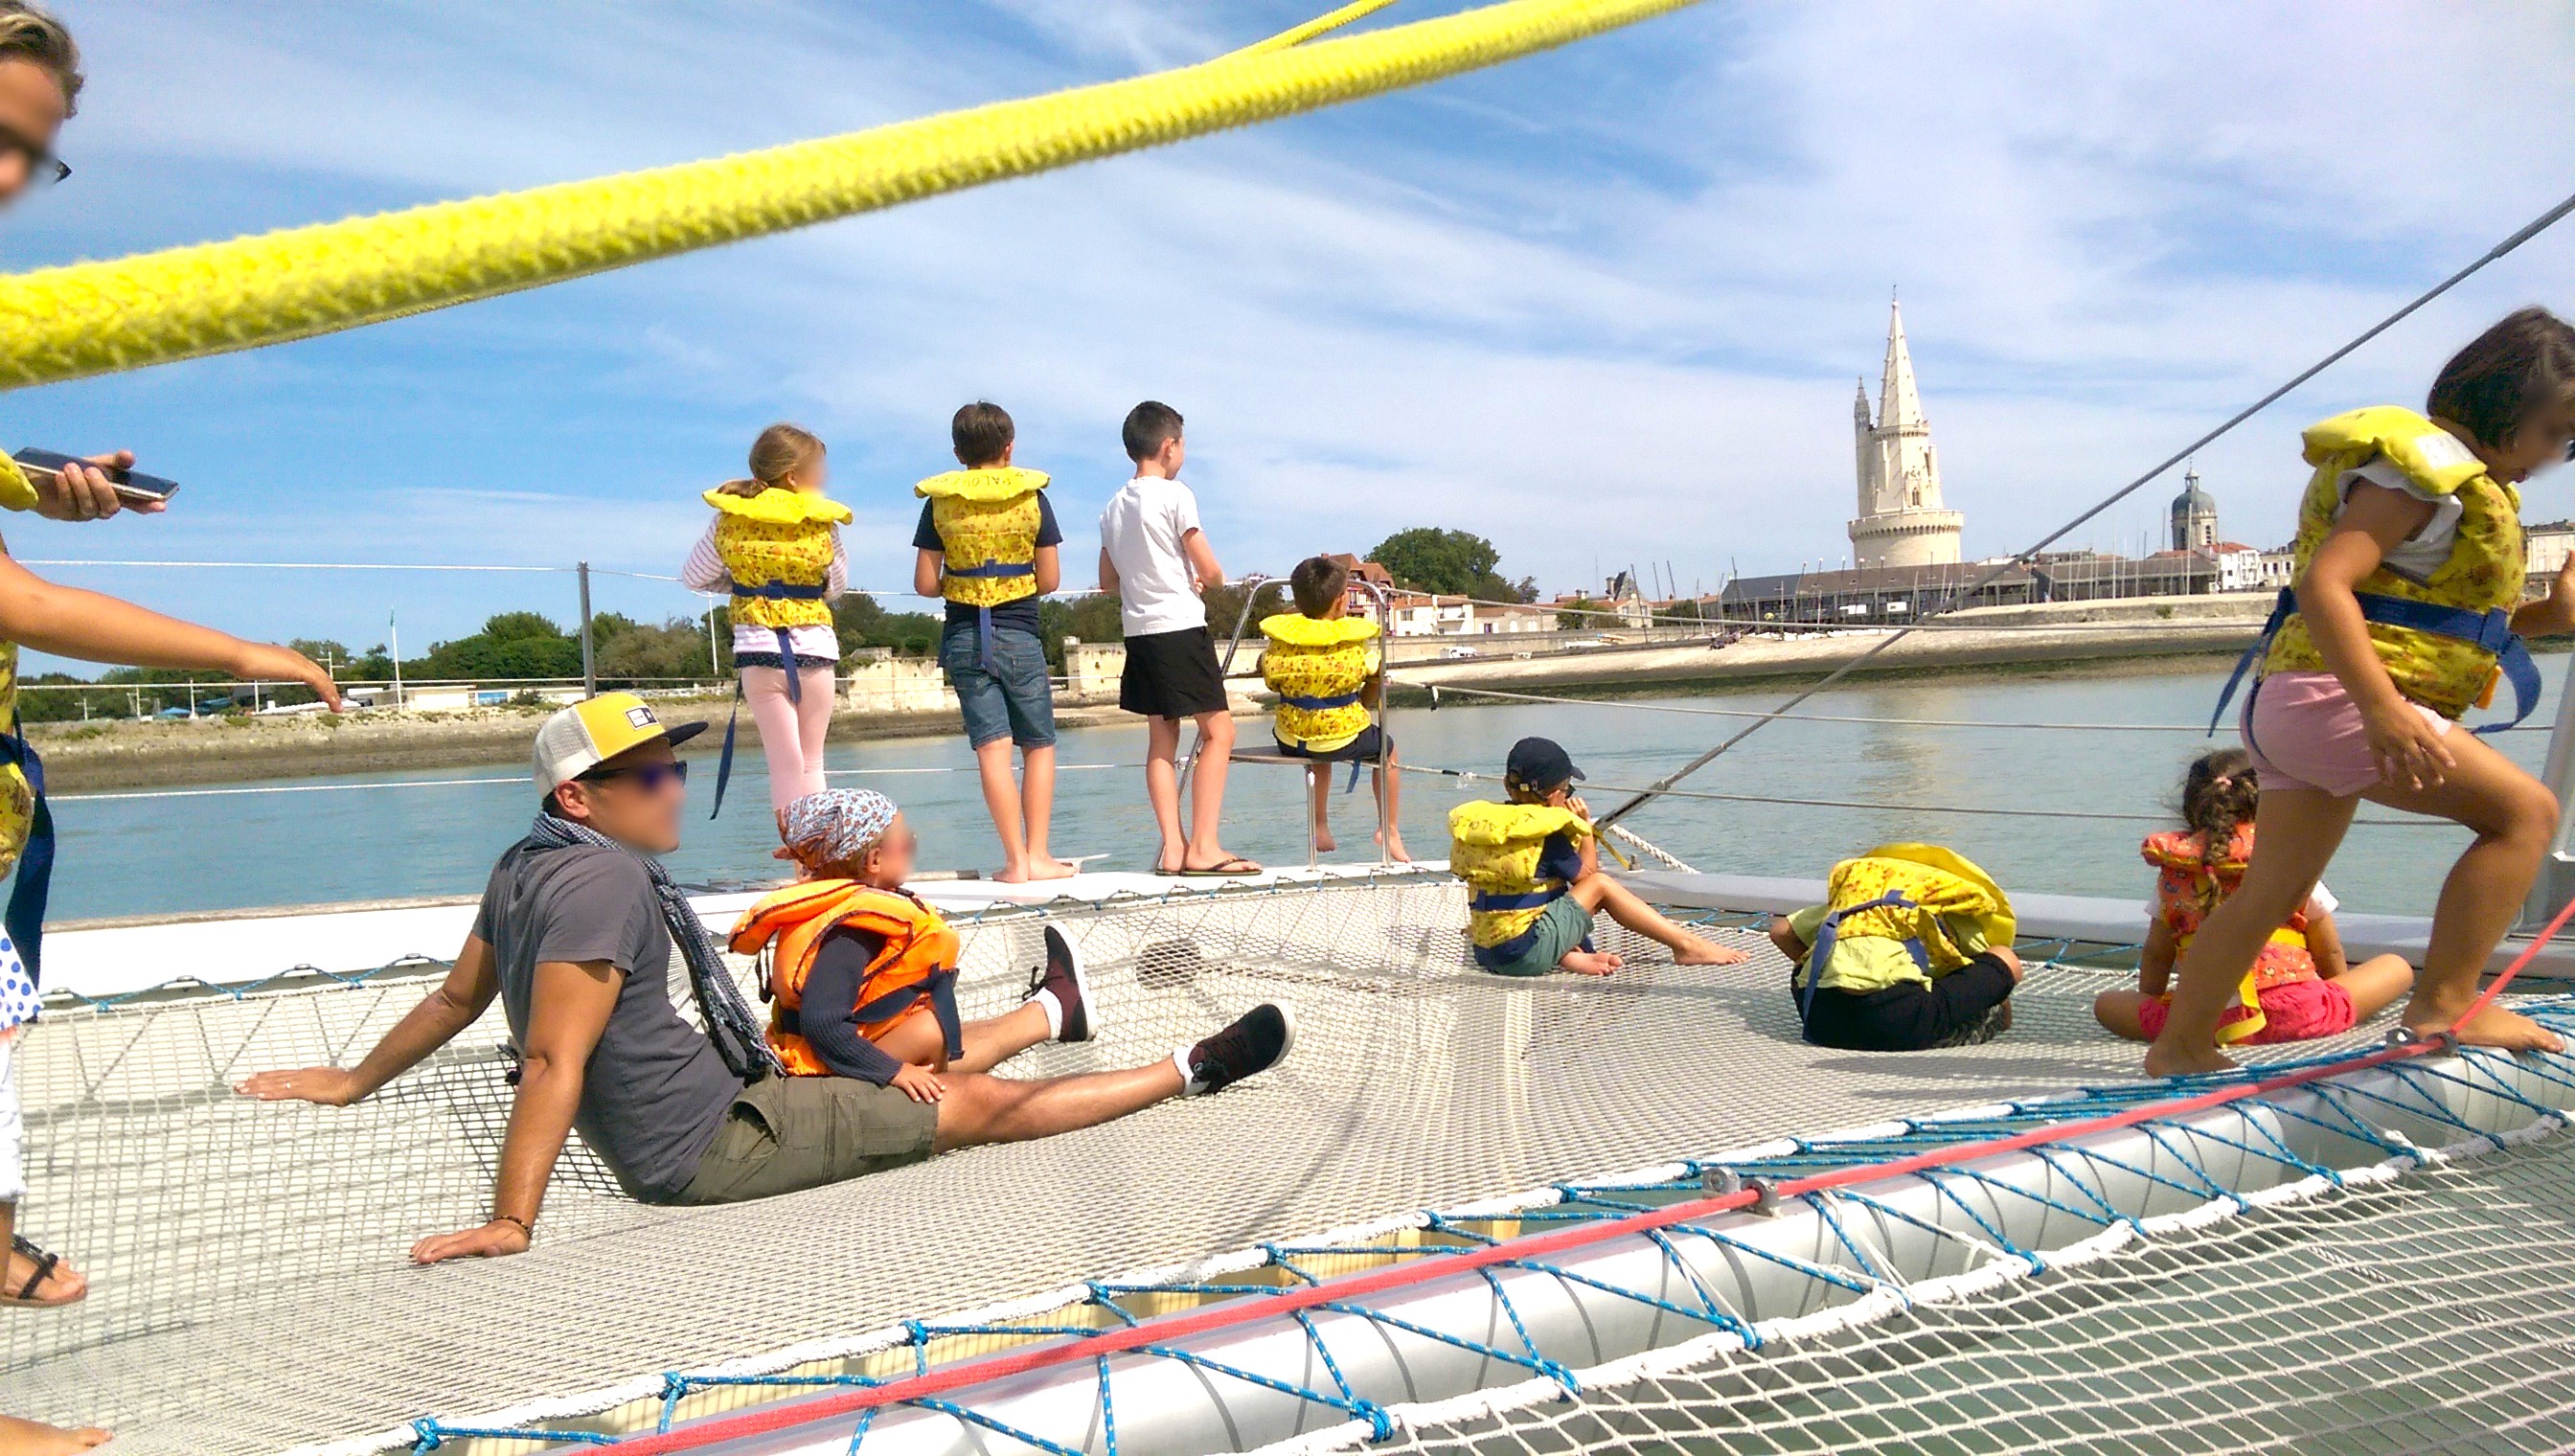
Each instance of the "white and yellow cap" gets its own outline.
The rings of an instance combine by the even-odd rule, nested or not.
[[[533,774],[542,798],[563,783],[632,748],[657,739],[666,739],[676,747],[706,728],[704,722],[664,726],[646,703],[633,693],[611,692],[558,711],[547,720],[536,736],[532,758]]]

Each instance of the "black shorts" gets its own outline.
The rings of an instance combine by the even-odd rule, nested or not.
[[[1379,725],[1371,724],[1349,742],[1329,750],[1314,750],[1274,737],[1275,746],[1280,755],[1325,762],[1348,762],[1379,763],[1382,758],[1383,740]]]
[[[2016,983],[2009,969],[1989,951],[1928,983],[1909,982],[1864,992],[1819,987],[1804,1021],[1804,1040],[1820,1046],[1861,1051],[1904,1051],[1968,1045],[1991,1039],[2007,1025],[2006,1016],[1994,1014],[2005,1005]]]
[[[1181,719],[1228,711],[1230,706],[1210,631],[1204,626],[1183,631],[1126,638],[1120,704],[1122,710],[1154,718]]]

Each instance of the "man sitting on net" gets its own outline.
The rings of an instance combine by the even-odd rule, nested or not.
[[[1175,1096],[1212,1092],[1276,1065],[1293,1038],[1286,1011],[1266,1003],[1209,1038],[1138,1068],[1032,1081],[950,1071],[936,1102],[851,1077],[782,1077],[707,931],[654,856],[677,849],[687,767],[672,751],[705,725],[665,728],[636,696],[613,692],[556,713],[539,731],[533,760],[542,806],[529,835],[503,852],[451,974],[356,1066],[260,1072],[237,1085],[249,1097],[344,1105],[369,1095],[446,1044],[500,998],[523,1061],[500,1160],[491,1221],[473,1229],[421,1239],[411,1252],[417,1263],[518,1253],[528,1248],[555,1162],[574,1127],[634,1198],[656,1204],[719,1203],[794,1191],[901,1165],[959,1146],[1037,1138],[1109,1121]],[[707,1026],[700,1031],[672,1004],[667,967],[676,938]]]

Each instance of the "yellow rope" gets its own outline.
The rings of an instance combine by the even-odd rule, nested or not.
[[[1219,59],[1235,59],[1293,47],[1390,6],[1395,0],[1354,0],[1347,4],[1268,38],[1228,53]]]
[[[120,259],[0,277],[0,389],[47,383],[309,337],[780,231],[1388,92],[1505,61],[1677,9],[1695,0],[1511,0],[1375,32],[955,112],[767,150]]]

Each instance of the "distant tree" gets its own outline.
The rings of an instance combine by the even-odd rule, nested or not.
[[[1203,595],[1211,631],[1221,646],[1230,638],[1238,622],[1243,621],[1246,638],[1258,637],[1258,624],[1266,617],[1289,610],[1288,594],[1283,584],[1273,582],[1260,588],[1249,617],[1244,616],[1245,595],[1241,586],[1229,585],[1208,589]]]
[[[1513,582],[1498,574],[1498,552],[1489,541],[1462,531],[1415,527],[1398,533],[1379,543],[1367,556],[1385,568],[1399,586],[1436,595],[1452,595],[1496,602],[1526,602],[1535,600],[1536,588],[1532,578]]]
[[[472,637],[436,644],[422,659],[404,665],[405,675],[427,679],[495,680],[512,679],[578,678],[583,674],[580,641],[567,635],[549,618],[534,612],[509,612],[488,619],[482,632]]]
[[[1580,596],[1558,607],[1557,628],[1562,631],[1589,631],[1616,624],[1619,620],[1615,611],[1598,602]]]
[[[1123,642],[1123,611],[1120,599],[1115,594],[1095,594],[1076,599],[1066,606],[1067,633],[1088,645]]]
[[[598,674],[603,685],[669,687],[674,679],[708,680],[716,671],[710,662],[707,637],[701,618],[674,618],[654,627],[620,620],[619,629],[602,641],[598,632],[599,619],[593,620]]]

